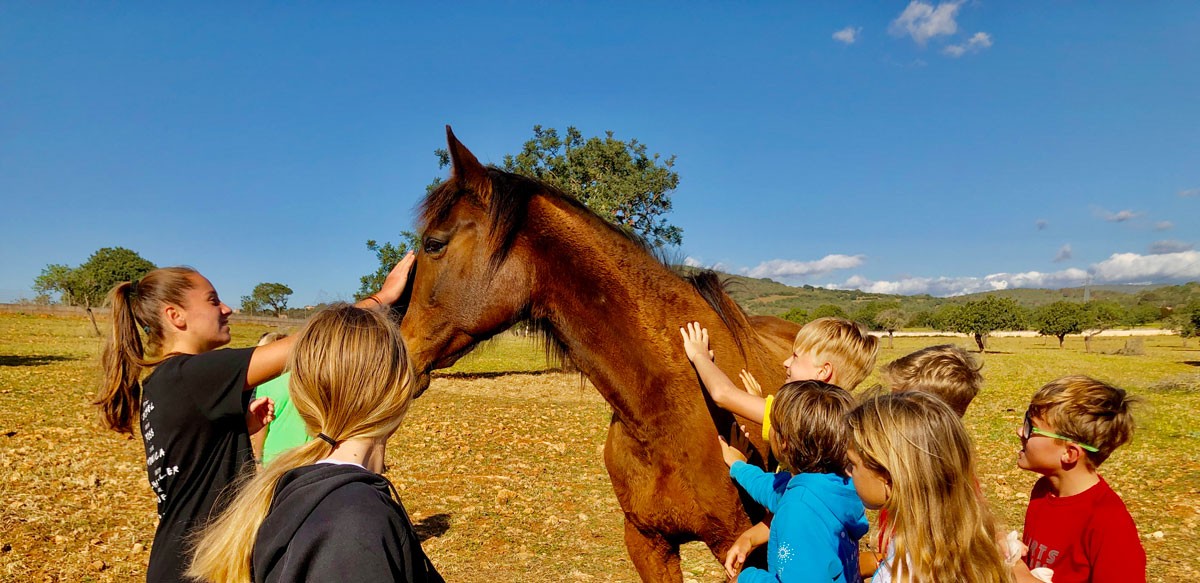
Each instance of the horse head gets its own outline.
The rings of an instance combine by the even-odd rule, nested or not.
[[[410,291],[411,295],[401,328],[412,362],[416,385],[414,395],[419,396],[428,386],[432,369],[449,367],[478,344],[509,328],[527,315],[532,281],[531,267],[516,257],[520,245],[516,233],[523,219],[519,199],[531,196],[534,182],[482,165],[470,151],[459,142],[447,125],[447,140],[452,166],[450,177],[427,196],[420,206],[419,227],[421,238]]]

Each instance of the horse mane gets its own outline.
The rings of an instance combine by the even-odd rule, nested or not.
[[[527,222],[531,200],[536,196],[545,196],[565,203],[582,214],[596,218],[603,227],[632,243],[682,281],[690,285],[716,313],[721,321],[730,331],[741,355],[745,358],[745,347],[753,332],[744,310],[729,296],[725,289],[729,281],[723,281],[713,270],[701,270],[686,276],[679,274],[659,252],[644,239],[631,230],[622,228],[601,217],[576,198],[543,181],[488,166],[487,171],[489,192],[475,194],[469,186],[453,176],[429,193],[420,205],[418,219],[423,234],[426,227],[447,217],[453,207],[467,196],[479,207],[486,206],[480,198],[487,197],[486,209],[491,221],[490,233],[491,247],[490,265],[492,269],[498,268],[508,256],[517,235]],[[566,348],[551,336],[549,328],[533,314],[524,314],[522,320],[529,321],[535,333],[542,338],[549,358],[563,362]]]

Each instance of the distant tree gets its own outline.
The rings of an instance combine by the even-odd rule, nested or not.
[[[1011,330],[1021,328],[1026,320],[1023,308],[1013,299],[994,296],[985,296],[984,298],[964,303],[947,316],[946,326],[952,331],[972,335],[981,353],[985,351],[987,338],[992,332],[1000,330]]]
[[[681,244],[682,229],[669,223],[664,216],[672,210],[671,193],[679,185],[679,176],[673,169],[676,157],[661,158],[659,154],[648,155],[646,146],[635,139],[627,141],[615,139],[613,131],[607,131],[604,137],[585,138],[577,128],[569,127],[561,138],[555,129],[534,125],[534,137],[525,143],[520,153],[503,157],[505,170],[542,180],[573,196],[601,216],[615,224],[634,231],[656,246]]]
[[[891,308],[882,311],[876,314],[873,319],[874,326],[887,332],[889,341],[888,346],[889,350],[893,345],[893,335],[895,331],[904,327],[908,321],[908,314],[897,308]]]
[[[901,303],[894,301],[872,300],[864,304],[855,310],[849,317],[854,321],[860,323],[873,329],[882,329],[877,326],[876,317],[880,312],[891,309],[899,309]]]
[[[808,313],[805,309],[798,308],[793,308],[781,316],[783,319],[797,323],[802,325],[810,321]]]
[[[100,248],[76,269],[60,264],[49,264],[34,281],[33,289],[39,294],[58,293],[62,302],[68,305],[84,307],[91,321],[96,335],[101,335],[92,308],[104,305],[108,291],[121,282],[138,279],[157,267],[133,251],[122,247]]]
[[[243,311],[256,312],[268,310],[273,311],[275,316],[279,318],[287,307],[288,298],[294,292],[291,288],[281,283],[259,283],[253,289],[250,295],[241,297]]]
[[[1131,327],[1143,325],[1160,320],[1163,316],[1161,307],[1156,304],[1148,303],[1140,303],[1128,309],[1123,324]]]
[[[847,318],[847,314],[841,307],[831,304],[821,304],[811,311],[809,315],[810,321],[825,317],[830,317]]]
[[[360,287],[355,296],[355,300],[361,300],[380,290],[387,276],[409,250],[415,250],[420,248],[420,235],[411,231],[401,231],[402,240],[396,244],[389,242],[379,245],[374,239],[366,242],[367,248],[375,254],[378,262],[378,266],[375,272],[360,277]]]
[[[1085,326],[1085,309],[1083,305],[1075,302],[1067,301],[1059,301],[1039,308],[1033,315],[1032,322],[1039,334],[1057,337],[1060,349],[1064,346],[1065,335],[1081,333]]]
[[[1190,304],[1185,306],[1180,306],[1172,310],[1170,315],[1165,319],[1165,323],[1168,328],[1178,333],[1181,338],[1183,345],[1186,346],[1188,339],[1200,335],[1200,301],[1195,301]]]
[[[909,319],[908,326],[913,327],[924,327],[937,328],[934,325],[934,312],[930,310],[920,310],[913,314]]]
[[[1121,324],[1126,317],[1125,310],[1121,305],[1111,301],[1093,301],[1085,305],[1084,312],[1084,329],[1085,351],[1090,353],[1090,342],[1093,337],[1097,336],[1106,330],[1111,329]]]

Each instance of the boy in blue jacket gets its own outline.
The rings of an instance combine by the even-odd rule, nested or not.
[[[854,583],[860,581],[858,567],[858,541],[868,530],[864,507],[846,473],[848,435],[843,416],[854,407],[853,398],[845,389],[819,381],[790,382],[780,389],[772,404],[769,442],[782,466],[789,471],[772,474],[746,463],[741,452],[722,441],[723,454],[732,478],[752,497],[775,515],[768,540],[768,570],[750,567],[741,571],[737,581],[823,582]]]

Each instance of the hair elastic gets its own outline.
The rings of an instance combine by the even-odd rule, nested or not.
[[[328,443],[332,447],[336,447],[337,442],[327,435],[323,433],[318,433],[316,437]]]
[[[128,289],[129,296],[134,296],[138,294],[138,286],[140,282],[140,278],[132,280]]]

